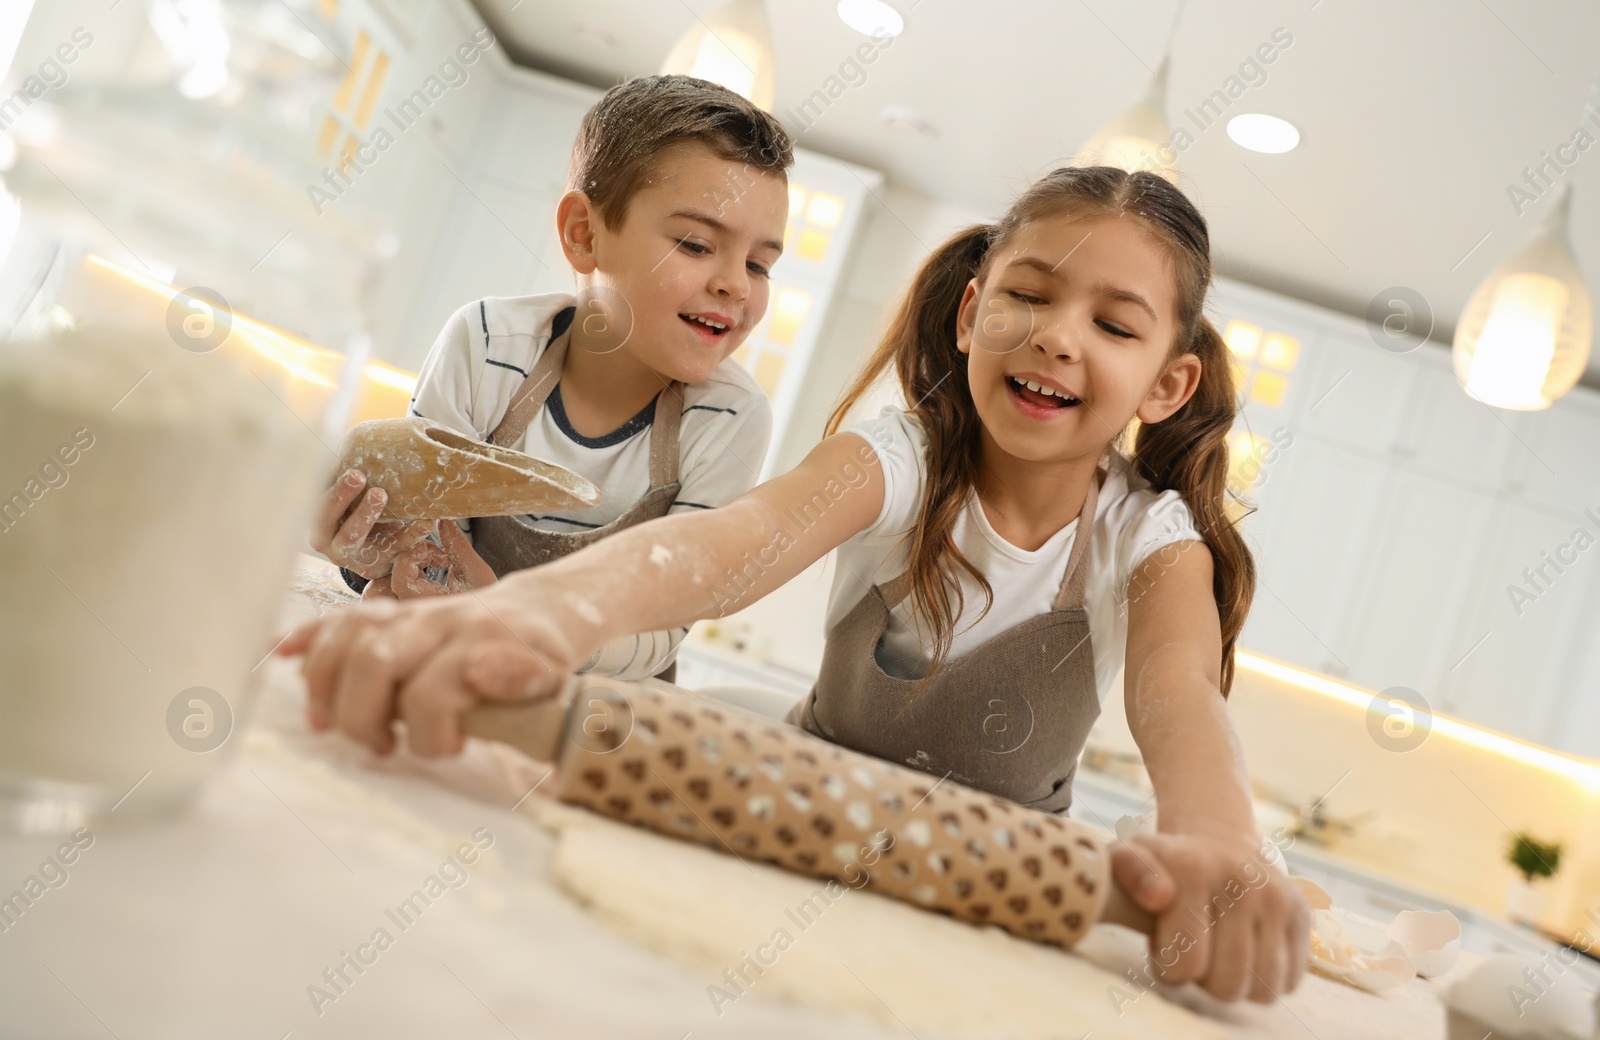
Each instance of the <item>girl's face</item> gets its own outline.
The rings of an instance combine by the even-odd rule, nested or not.
[[[1136,415],[1142,422],[1160,422],[1183,405],[1199,383],[1200,361],[1193,353],[1169,359],[1177,330],[1173,279],[1166,251],[1132,218],[1110,216],[1082,219],[1065,216],[1036,220],[1022,227],[992,255],[984,280],[972,279],[963,295],[958,320],[958,348],[967,355],[970,393],[989,437],[1007,454],[1029,461],[1056,461],[1085,457],[1095,459]]]

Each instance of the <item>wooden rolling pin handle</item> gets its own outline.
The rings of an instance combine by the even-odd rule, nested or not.
[[[1103,922],[1112,923],[1124,926],[1146,935],[1152,934],[1155,929],[1155,919],[1152,914],[1135,904],[1114,881],[1108,887],[1107,898],[1099,919]]]

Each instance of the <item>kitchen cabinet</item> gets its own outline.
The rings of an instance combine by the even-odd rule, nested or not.
[[[1296,418],[1296,428],[1378,458],[1393,455],[1399,450],[1407,411],[1421,369],[1404,355],[1399,355],[1340,332],[1325,332],[1306,375],[1308,402]]]
[[[1557,703],[1552,707],[1552,746],[1569,753],[1600,758],[1600,582],[1590,581],[1587,597],[1579,612],[1579,629],[1572,639],[1575,649],[1572,664],[1558,689]]]
[[[1596,562],[1581,555],[1558,574],[1548,558],[1571,540],[1575,521],[1566,515],[1508,501],[1498,504],[1492,529],[1477,560],[1473,589],[1463,602],[1462,622],[1457,631],[1462,644],[1451,653],[1462,655],[1442,677],[1440,709],[1465,716],[1504,732],[1531,740],[1558,739],[1561,689],[1582,636],[1582,609],[1594,583],[1583,581],[1585,564]],[[1543,565],[1546,571],[1529,581],[1523,572]]]
[[[1447,353],[1426,343],[1418,349],[1432,352],[1418,357],[1421,375],[1410,396],[1409,425],[1396,454],[1401,461],[1417,469],[1492,492],[1502,484],[1499,476],[1508,466],[1516,441],[1509,424],[1512,414],[1489,406],[1469,396],[1453,372]]]
[[[1596,466],[1596,453],[1600,446],[1600,395],[1576,390],[1549,409],[1509,416],[1516,439],[1502,485],[1506,491],[1537,505],[1579,511],[1592,507],[1600,514],[1600,466]]]
[[[1377,502],[1387,475],[1382,463],[1310,434],[1300,434],[1269,479],[1279,485],[1277,499],[1263,505],[1264,532],[1257,559],[1259,568],[1256,598],[1241,640],[1248,649],[1342,678],[1348,674],[1349,647],[1340,640],[1341,620],[1351,614],[1352,580],[1366,568],[1360,550],[1372,540],[1365,530],[1376,514]]]
[[[1543,413],[1497,411],[1467,396],[1453,372],[1448,352],[1431,343],[1401,355],[1376,347],[1360,321],[1219,280],[1219,315],[1286,331],[1300,341],[1300,353],[1279,409],[1246,401],[1239,429],[1281,422],[1292,441],[1266,468],[1244,531],[1258,557],[1259,589],[1240,646],[1377,691],[1400,685],[1416,691],[1432,709],[1521,739],[1600,758],[1600,625],[1600,548],[1579,553],[1518,616],[1506,590],[1583,528],[1600,544],[1600,395],[1580,386]]]
[[[1436,701],[1439,682],[1451,664],[1443,661],[1456,628],[1456,612],[1449,607],[1461,602],[1481,553],[1491,502],[1480,494],[1446,481],[1402,469],[1391,471],[1387,488],[1352,570],[1353,588],[1342,623],[1347,636],[1349,679],[1378,692],[1397,685],[1417,691],[1431,705]]]

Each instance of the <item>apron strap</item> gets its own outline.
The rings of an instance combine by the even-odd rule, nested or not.
[[[503,419],[491,433],[487,442],[507,448],[517,441],[545,404],[559,382],[570,336],[570,329],[551,341],[527,377],[514,394]],[[657,396],[650,436],[650,487],[656,488],[676,483],[680,477],[679,438],[683,405],[683,383],[673,381]]]
[[[1054,603],[1054,610],[1060,610],[1082,606],[1087,574],[1089,568],[1088,559],[1092,538],[1092,531],[1103,470],[1097,467],[1086,493],[1086,497],[1077,522],[1073,545],[1070,551],[1063,582]]]
[[[514,394],[503,420],[490,434],[489,443],[506,448],[517,441],[543,406],[559,381],[570,335],[570,329],[551,341],[527,377]]]
[[[1056,611],[1082,605],[1088,567],[1086,560],[1090,547],[1098,494],[1104,471],[1097,467],[1079,515],[1073,546],[1070,551],[1063,579],[1053,606]],[[887,609],[891,610],[904,600],[911,590],[911,579],[909,570],[878,588]]]
[[[650,487],[654,489],[678,483],[680,466],[679,439],[682,416],[684,384],[674,380],[657,395],[650,434]]]

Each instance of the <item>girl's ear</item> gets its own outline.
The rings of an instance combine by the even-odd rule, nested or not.
[[[980,294],[980,285],[976,277],[970,279],[964,291],[958,310],[956,327],[957,349],[964,354],[970,353],[976,320]]]
[[[1197,389],[1203,372],[1203,364],[1195,353],[1184,353],[1168,362],[1166,366],[1135,413],[1142,423],[1151,424],[1159,422],[1171,416],[1187,402]]]
[[[598,211],[584,193],[575,190],[566,192],[559,201],[556,216],[557,229],[563,252],[568,263],[580,275],[592,274],[596,268],[595,255],[595,234],[600,219]]]

